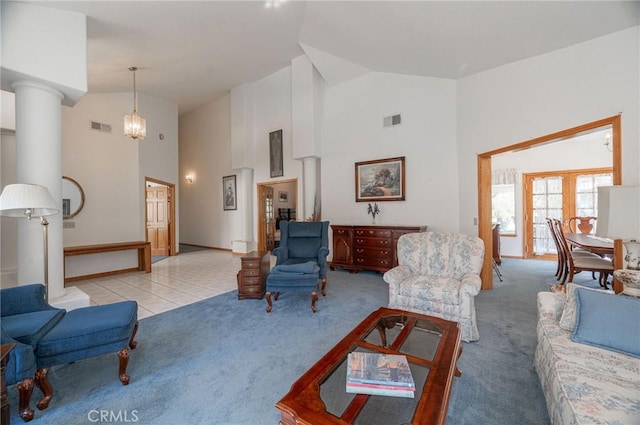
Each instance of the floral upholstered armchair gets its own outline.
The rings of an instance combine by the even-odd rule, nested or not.
[[[389,285],[389,307],[402,309],[439,317],[460,323],[461,339],[466,342],[479,340],[479,334],[476,321],[474,298],[479,292],[481,287],[480,272],[483,264],[484,250],[483,241],[477,237],[462,234],[432,231],[428,232],[407,234],[399,238],[397,250],[399,266],[384,273],[384,279]]]

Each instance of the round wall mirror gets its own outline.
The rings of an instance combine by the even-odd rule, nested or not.
[[[79,213],[83,208],[85,197],[82,187],[73,179],[69,177],[63,176],[62,195],[63,193],[63,219],[70,219]]]

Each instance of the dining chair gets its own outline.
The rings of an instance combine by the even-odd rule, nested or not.
[[[576,216],[568,219],[568,227],[572,233],[576,233],[591,234],[593,231],[594,224],[598,217],[586,216]]]
[[[558,281],[564,278],[568,271],[568,260],[561,245],[557,232],[556,227],[562,231],[562,222],[558,219],[546,218],[552,238],[556,247],[557,255],[557,267],[555,275]],[[573,249],[572,253],[574,257],[592,257],[597,256],[596,254],[580,249]],[[595,280],[595,272],[594,271],[592,275]]]
[[[613,266],[611,261],[594,254],[579,254],[570,249],[563,232],[561,220],[552,219],[553,226],[565,259],[565,268],[561,284],[573,282],[574,275],[582,271],[590,271],[593,273],[599,273],[599,285],[608,290],[607,282],[608,276],[613,273]]]

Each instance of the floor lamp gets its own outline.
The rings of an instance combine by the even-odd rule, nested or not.
[[[44,217],[58,214],[59,210],[49,191],[43,186],[32,184],[12,184],[5,187],[0,196],[0,215],[9,217],[20,218],[26,218],[31,221],[32,216],[40,217],[43,233],[44,273],[44,281],[46,301],[49,301],[48,282],[48,220]]]

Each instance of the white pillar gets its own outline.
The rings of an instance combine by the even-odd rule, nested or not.
[[[301,218],[305,220],[309,219],[315,211],[316,195],[317,194],[318,182],[317,166],[318,158],[314,157],[303,158],[303,164],[304,194],[303,192],[304,209]]]
[[[18,81],[10,85],[15,92],[16,120],[16,182],[38,184],[46,187],[58,205],[58,209],[62,210],[62,166],[61,103],[64,96],[57,90],[40,83],[29,81]],[[18,226],[18,281],[20,285],[43,282],[44,274],[44,261],[43,230],[38,217],[29,221],[20,219]],[[48,217],[48,248],[49,300],[64,295],[62,213]]]
[[[238,209],[241,213],[240,235],[240,239],[232,241],[232,251],[236,253],[247,253],[257,249],[257,243],[254,238],[253,227],[253,222],[252,218],[254,213],[253,192],[253,168],[242,168],[238,170],[239,176],[237,180],[238,185],[237,189],[238,197]]]

